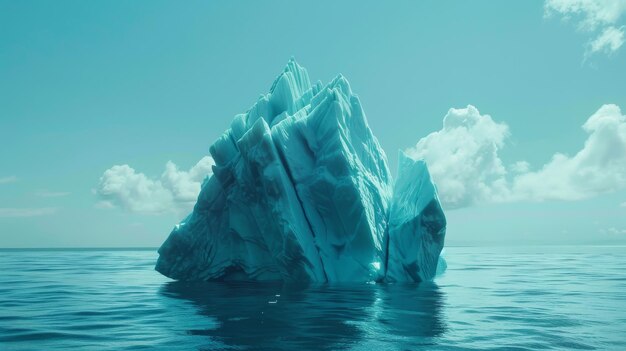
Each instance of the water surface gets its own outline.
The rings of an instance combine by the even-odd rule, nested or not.
[[[152,269],[157,256],[154,250],[0,250],[0,350],[139,350],[143,349],[184,350],[296,349],[361,350],[449,350],[626,349],[626,247],[550,247],[486,248],[447,248],[448,271],[433,284],[390,285],[356,284],[301,288],[276,284],[225,283],[180,283],[169,280]]]

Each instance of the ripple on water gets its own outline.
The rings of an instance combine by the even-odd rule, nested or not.
[[[246,349],[353,350],[392,349],[459,350],[626,349],[626,249],[603,252],[596,248],[572,247],[568,248],[535,248],[526,252],[518,248],[503,252],[491,249],[469,248],[447,248],[448,271],[433,284],[395,285],[348,284],[297,287],[278,284],[222,283],[183,283],[170,281],[152,270],[157,254],[153,251],[0,251],[0,342],[3,350],[64,350],[72,348],[88,350],[139,350],[144,349],[185,350]]]

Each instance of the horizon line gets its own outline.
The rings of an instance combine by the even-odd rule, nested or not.
[[[75,247],[0,247],[0,251],[66,251],[70,250],[99,251],[147,251],[151,250],[158,251],[159,246],[152,247],[150,246],[111,246],[113,247],[105,246],[100,247],[94,246],[77,246]],[[604,247],[626,247],[626,243],[612,244],[602,244],[584,243],[572,244],[550,243],[507,244],[503,244],[491,243],[493,244],[459,245],[447,245],[443,248],[464,248],[469,247],[473,248],[480,247],[531,247],[554,246],[581,246]]]

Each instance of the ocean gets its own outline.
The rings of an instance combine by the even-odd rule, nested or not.
[[[449,269],[432,284],[348,284],[296,287],[279,284],[225,283],[180,283],[162,276],[153,269],[157,254],[155,250],[85,249],[51,250],[0,250],[0,350],[347,350],[626,350],[626,247],[558,246],[532,246],[526,247],[447,247],[444,252]]]

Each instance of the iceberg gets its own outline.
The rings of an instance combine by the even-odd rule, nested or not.
[[[292,58],[270,88],[246,113],[235,116],[229,128],[209,149],[214,161],[213,174],[205,179],[192,213],[176,226],[160,248],[156,270],[168,277],[179,280],[278,280],[300,282],[357,282],[362,281],[418,282],[432,280],[436,273],[444,242],[446,221],[435,187],[424,161],[412,159],[401,152],[398,177],[394,185],[385,153],[369,127],[359,97],[352,92],[349,82],[341,74],[324,86],[320,81],[312,84],[306,71]]]

